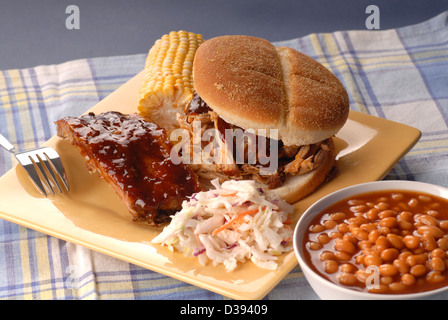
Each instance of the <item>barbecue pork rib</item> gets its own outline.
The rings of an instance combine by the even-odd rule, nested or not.
[[[56,121],[58,135],[63,138],[68,138],[71,143],[79,148],[82,155],[86,158],[89,171],[99,173],[100,177],[109,183],[123,201],[135,220],[148,222],[155,225],[169,221],[169,216],[180,210],[183,200],[194,193],[203,190],[195,173],[185,164],[175,164],[171,161],[170,154],[172,144],[164,130],[156,125],[147,121],[142,117],[136,114],[125,115],[118,112],[111,111],[97,115],[89,113],[80,117],[67,117]]]

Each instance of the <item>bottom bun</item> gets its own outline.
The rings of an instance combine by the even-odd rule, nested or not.
[[[284,183],[278,188],[271,190],[281,198],[291,204],[295,203],[313,192],[323,183],[331,178],[335,167],[335,148],[333,139],[329,139],[329,151],[323,163],[316,169],[301,175],[289,176]]]

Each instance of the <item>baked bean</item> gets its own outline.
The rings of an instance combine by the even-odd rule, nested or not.
[[[392,193],[391,198],[394,200],[399,201],[403,200],[404,196],[402,193]]]
[[[353,232],[351,231],[353,230],[359,227],[360,226],[356,223],[352,221],[347,221],[349,222],[348,224],[349,232]]]
[[[398,292],[402,291],[406,289],[406,285],[404,283],[400,282],[394,282],[390,284],[389,283],[389,288],[394,292]]]
[[[397,219],[394,217],[386,217],[382,219],[381,218],[380,225],[382,227],[392,228],[398,225],[397,223]]]
[[[438,225],[438,221],[436,219],[429,215],[424,215],[419,218],[419,222],[423,223],[425,225],[432,226],[436,226]]]
[[[386,285],[390,285],[392,282],[393,284],[394,278],[391,276],[381,276],[380,279],[380,283]]]
[[[337,222],[332,220],[328,220],[324,221],[322,225],[323,225],[325,229],[332,229],[336,227],[337,226]]]
[[[448,220],[444,220],[440,221],[438,227],[439,225],[439,228],[445,231],[448,231]]]
[[[356,277],[358,281],[362,283],[366,283],[367,278],[371,275],[367,273],[365,269],[358,269],[355,274]]]
[[[362,216],[356,216],[358,217],[354,218],[354,222],[359,226],[360,226],[369,222],[367,219]]]
[[[336,212],[338,213],[334,213],[330,215],[330,218],[335,221],[341,221],[345,219],[346,219],[347,215],[343,212]]]
[[[366,217],[367,219],[373,221],[371,220],[376,220],[378,217],[379,210],[375,208],[373,208],[369,210],[366,213]]]
[[[378,216],[381,220],[382,219],[389,217],[395,217],[397,214],[397,212],[393,210],[384,210],[380,212],[379,211]]]
[[[392,264],[383,264],[379,266],[379,271],[380,275],[385,276],[394,276],[399,273],[398,272],[397,268]]]
[[[350,241],[345,239],[340,239],[336,240],[334,248],[338,251],[341,251],[349,254],[353,254],[356,252],[356,248],[354,244]]]
[[[435,257],[431,259],[429,263],[430,269],[434,271],[445,271],[446,268],[444,260],[439,257]]]
[[[399,251],[397,249],[393,248],[389,248],[382,251],[380,256],[383,261],[387,262],[391,262],[395,260],[398,256],[399,255]]]
[[[379,202],[379,203],[375,205],[375,208],[382,211],[383,210],[385,210],[389,208],[389,204],[386,202]]]
[[[424,234],[421,238],[421,242],[423,246],[423,248],[427,251],[431,251],[437,248],[438,246],[436,240],[431,236],[427,234]]]
[[[418,264],[411,267],[410,272],[413,275],[417,277],[418,277],[422,276],[426,274],[427,270],[424,264]]]
[[[369,289],[368,291],[372,293],[380,294],[384,294],[389,292],[389,287],[388,285],[380,284],[378,285],[372,285]]]
[[[440,238],[442,239],[437,240],[437,244],[440,249],[447,251],[448,249],[448,240],[444,238]]]
[[[320,259],[321,261],[332,260],[336,260],[336,257],[334,253],[330,251],[323,251],[320,255]]]
[[[413,254],[409,251],[402,251],[399,255],[398,259],[404,262],[405,262],[408,256],[412,255]]]
[[[417,199],[423,202],[428,202],[432,201],[432,197],[425,195],[420,195],[416,198],[419,198]]]
[[[317,251],[315,250],[320,250],[322,247],[323,246],[319,243],[314,241],[310,241],[308,244],[309,249],[313,250]]]
[[[362,205],[351,206],[350,209],[350,211],[355,212],[353,213],[360,212],[364,212],[368,210],[367,206],[362,204]]]
[[[414,267],[415,265],[422,264],[426,261],[426,255],[422,254],[413,254],[415,255],[410,255],[406,258],[406,262],[410,267]]]
[[[424,214],[418,213],[414,215],[414,226],[421,226],[424,224],[420,223],[420,217],[424,216],[422,215]]]
[[[443,259],[445,258],[445,252],[444,250],[440,248],[435,248],[437,249],[432,250],[430,254],[430,257],[431,259],[437,257]]]
[[[367,200],[366,204],[369,208],[373,208],[375,204],[374,202],[368,201]]]
[[[317,225],[313,225],[310,227],[310,231],[313,233],[317,233],[321,232],[325,230],[324,226],[323,226],[319,224],[315,224]]]
[[[351,273],[347,273],[341,272],[337,277],[341,285],[350,286],[351,286],[355,285],[358,281],[358,280],[355,275]]]
[[[386,236],[387,236],[387,234],[391,233],[391,228],[383,226],[382,226],[377,230],[379,230],[381,235]]]
[[[369,234],[365,231],[360,228],[356,228],[352,230],[352,233],[355,238],[359,240],[367,240]]]
[[[444,281],[447,278],[438,271],[432,271],[428,273],[426,277],[426,280],[431,283],[435,283]]]
[[[372,265],[379,266],[382,264],[382,260],[381,260],[380,256],[379,256],[375,254],[371,254],[364,257],[364,264],[366,267]]]
[[[373,243],[375,243],[379,237],[380,235],[380,234],[379,230],[373,230],[369,233],[368,238],[368,240]]]
[[[393,264],[399,272],[401,274],[403,274],[408,273],[410,268],[408,264],[405,262],[399,259],[397,259],[393,261]]]
[[[375,247],[370,247],[372,248],[366,248],[362,250],[362,254],[365,256],[372,255],[378,255],[378,254],[374,248]]]
[[[333,260],[328,260],[324,261],[325,272],[329,273],[330,274],[337,272],[339,269],[339,263],[337,261]]]
[[[334,231],[331,231],[329,235],[331,239],[336,239],[341,238],[343,237],[343,233]]]
[[[397,192],[380,192],[370,195],[361,195],[357,198],[338,203],[328,208],[310,224],[308,231],[309,236],[305,247],[313,258],[314,263],[319,272],[325,273],[331,281],[347,286],[364,287],[366,291],[380,293],[400,293],[415,292],[448,284],[448,202],[428,195],[405,191]],[[372,283],[372,274],[375,278]]]
[[[337,230],[342,233],[345,233],[350,232],[350,228],[349,228],[348,224],[344,223],[340,223],[337,227]]]
[[[409,249],[415,249],[419,247],[420,245],[420,241],[419,237],[411,235],[408,235],[403,238],[404,245]]]
[[[355,257],[355,263],[358,265],[364,265],[364,261],[365,257],[364,255],[359,255]]]
[[[420,247],[414,250],[414,254],[418,255],[426,252],[426,249],[424,247]]]
[[[438,211],[434,210],[426,210],[425,214],[426,213],[428,215],[437,219],[440,215],[440,213]]]
[[[412,220],[413,222],[413,216],[414,216],[411,212],[407,211],[403,211],[399,214],[399,218],[405,221],[411,222]]]
[[[385,236],[379,236],[375,243],[375,247],[377,251],[377,252],[381,252],[386,249],[389,248],[389,242]]]
[[[371,248],[373,245],[373,243],[368,240],[363,240],[358,243],[358,247],[361,249]]]
[[[402,233],[401,234],[403,237],[407,235],[411,235],[413,234],[412,230],[402,230]]]
[[[386,237],[391,245],[396,249],[399,250],[403,249],[404,247],[403,237],[395,234],[388,234]]]
[[[445,234],[441,229],[435,226],[422,226],[418,228],[417,231],[420,235],[424,235],[426,234],[438,239],[444,236]]]
[[[352,257],[353,256],[345,252],[339,251],[337,251],[333,254],[335,254],[337,260],[340,261],[350,261]]]
[[[358,241],[353,235],[347,234],[345,235],[344,235],[342,239],[345,240],[346,240],[350,242],[355,245],[359,242]]]
[[[365,224],[361,224],[359,228],[364,231],[368,233],[369,233],[374,230],[376,230],[376,225],[371,223],[363,223]]]
[[[339,270],[342,272],[347,273],[354,273],[359,269],[353,265],[348,263],[345,263],[341,265]]]
[[[414,208],[418,206],[419,202],[417,199],[413,198],[408,202],[408,204],[409,206]]]
[[[318,239],[317,237],[319,243],[323,245],[329,243],[331,239],[326,233],[321,233],[318,237]]]
[[[413,229],[414,225],[410,222],[402,219],[400,219],[397,221],[398,227],[402,230],[409,230]]]
[[[404,273],[401,277],[401,282],[406,285],[409,286],[411,286],[415,284],[416,283],[416,279],[415,276],[409,273]]]
[[[347,201],[348,205],[352,206],[361,205],[365,204],[365,201],[357,199],[351,199]]]

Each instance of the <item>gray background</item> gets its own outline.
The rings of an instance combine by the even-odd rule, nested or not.
[[[156,39],[172,30],[185,30],[203,34],[205,38],[226,34],[244,34],[262,37],[272,41],[286,40],[313,33],[355,29],[366,29],[365,21],[368,16],[364,11],[369,4],[376,4],[380,9],[380,28],[385,29],[414,24],[428,19],[448,9],[448,0],[338,0],[278,0],[274,1],[258,0],[80,0],[0,0],[0,69],[21,68],[45,64],[53,64],[75,59],[82,58],[146,53]],[[65,12],[66,7],[73,4],[80,8],[80,30],[68,30],[65,26],[65,21],[68,16]]]

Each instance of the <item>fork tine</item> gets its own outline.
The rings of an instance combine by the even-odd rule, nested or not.
[[[61,161],[60,157],[51,159],[47,154],[45,151],[44,154],[52,170],[51,173],[53,178],[56,183],[57,187],[59,188],[60,192],[62,192],[61,188],[55,175],[57,175],[64,185],[66,190],[68,191],[69,187],[64,168]]]
[[[48,181],[52,180],[50,181],[55,184],[59,191],[59,192],[63,192],[58,181],[55,175],[54,166],[51,162],[51,161],[45,153],[42,154],[46,157],[42,159],[41,155],[37,154],[36,155],[40,162],[42,167],[44,167],[44,171],[46,174],[46,180]],[[47,164],[47,162],[50,166],[50,169]]]
[[[35,161],[31,155],[29,155],[29,157],[35,167],[36,171],[41,175],[41,180],[43,178],[50,190],[53,195],[55,194],[55,193],[50,182],[46,173],[45,168],[48,172],[48,169],[42,159],[38,154],[35,154],[35,157],[36,155],[38,161]]]
[[[47,197],[47,194],[43,185],[41,179],[37,170],[39,170],[38,166],[37,166],[32,158],[28,156],[26,158],[19,154],[16,154],[15,157],[26,171],[31,180],[42,194]]]
[[[55,196],[55,192],[54,185],[62,193],[61,181],[67,191],[69,191],[69,186],[63,165],[59,155],[54,149],[45,147],[41,148],[14,154],[16,158],[28,174],[32,181],[43,195],[46,196],[49,190]]]
[[[63,183],[67,191],[69,191],[69,186],[67,177],[61,160],[58,153],[54,150],[46,147],[44,151],[43,149],[43,153],[48,161],[48,162],[53,170],[53,171],[60,179]]]

